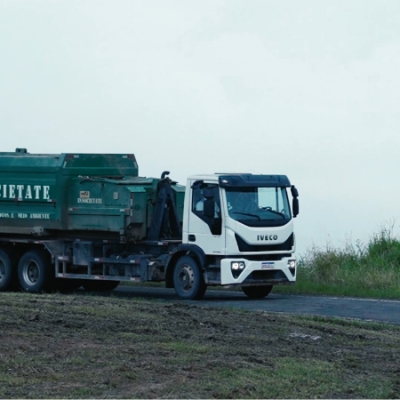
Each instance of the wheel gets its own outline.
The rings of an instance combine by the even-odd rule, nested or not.
[[[14,287],[17,281],[17,257],[15,253],[10,249],[2,248],[4,249],[0,249],[0,291],[5,291],[10,289]]]
[[[201,299],[205,292],[207,287],[204,281],[203,276],[196,262],[192,257],[188,256],[182,256],[178,261],[175,266],[173,276],[173,282],[175,290],[178,296],[185,299]]]
[[[111,291],[115,289],[120,283],[120,281],[111,281],[103,280],[105,281],[89,280],[84,280],[82,284],[82,285],[86,291]]]
[[[255,299],[260,299],[266,297],[271,291],[273,287],[273,285],[265,285],[263,286],[246,286],[242,287],[242,291],[250,298]]]
[[[34,251],[29,251],[22,256],[18,265],[18,276],[20,285],[23,290],[29,292],[36,292],[48,290],[50,289],[54,279],[54,270],[52,275],[50,257],[48,253],[42,250],[32,250]]]

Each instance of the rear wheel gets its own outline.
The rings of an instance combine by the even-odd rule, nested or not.
[[[199,267],[195,260],[189,256],[182,256],[178,261],[175,266],[173,276],[173,281],[175,290],[178,296],[185,299],[201,299],[205,292],[207,287],[204,281],[203,276]]]
[[[254,299],[258,299],[265,298],[271,291],[273,287],[273,285],[265,285],[263,286],[250,286],[242,287],[242,291],[250,298]]]
[[[0,249],[0,291],[5,291],[10,289],[14,287],[17,281],[17,257],[15,253],[10,249],[2,248],[4,249]]]
[[[50,257],[48,253],[42,250],[32,250],[34,251],[29,251],[23,255],[18,264],[18,276],[20,285],[23,290],[29,292],[38,292],[44,290],[49,290],[54,277],[54,270],[51,274],[51,266]]]
[[[83,281],[82,285],[86,291],[111,291],[115,289],[120,283],[120,281],[100,281],[90,280],[87,280]]]

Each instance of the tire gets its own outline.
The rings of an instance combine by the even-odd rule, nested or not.
[[[207,287],[204,281],[203,276],[199,267],[195,260],[189,256],[182,256],[177,262],[174,269],[173,276],[173,282],[175,290],[178,296],[184,299],[201,299],[205,292]]]
[[[82,285],[86,291],[111,291],[115,289],[120,283],[120,281],[106,281],[108,280],[102,281],[88,280],[84,280],[82,284]]]
[[[18,262],[17,255],[10,249],[2,248],[4,249],[0,249],[0,291],[4,291],[9,290],[15,287],[17,282],[17,268]]]
[[[55,278],[54,279],[55,273],[51,268],[50,255],[46,251],[40,250],[32,250],[34,251],[29,251],[22,256],[18,265],[18,277],[21,288],[23,291],[32,292],[37,292],[50,290]]]
[[[261,299],[266,297],[271,291],[273,287],[273,285],[265,285],[263,286],[248,286],[242,287],[242,290],[249,298],[254,299]]]

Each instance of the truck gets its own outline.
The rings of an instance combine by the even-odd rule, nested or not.
[[[175,289],[177,295],[184,299],[201,299],[208,286],[240,287],[249,298],[265,298],[275,285],[290,285],[296,282],[295,236],[293,230],[293,220],[299,213],[298,191],[285,175],[275,175],[244,173],[219,173],[188,176],[186,187],[170,179],[168,171],[163,172],[159,178],[140,177],[135,154],[33,154],[19,147],[15,152],[0,152],[0,291],[19,289],[28,292],[84,289],[90,291],[114,290],[121,282],[165,282],[166,287]]]

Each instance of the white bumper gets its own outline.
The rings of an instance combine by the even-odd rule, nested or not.
[[[292,269],[289,269],[289,261],[295,260],[295,257],[285,257],[280,260],[268,261],[254,261],[245,259],[245,258],[236,257],[234,258],[225,258],[221,260],[221,285],[237,285],[243,284],[256,285],[258,280],[260,284],[268,284],[268,282],[275,285],[280,284],[288,284],[296,282],[296,268]],[[231,266],[233,262],[243,262],[245,267],[237,278],[234,277]],[[256,271],[260,271],[255,274],[251,274]]]

